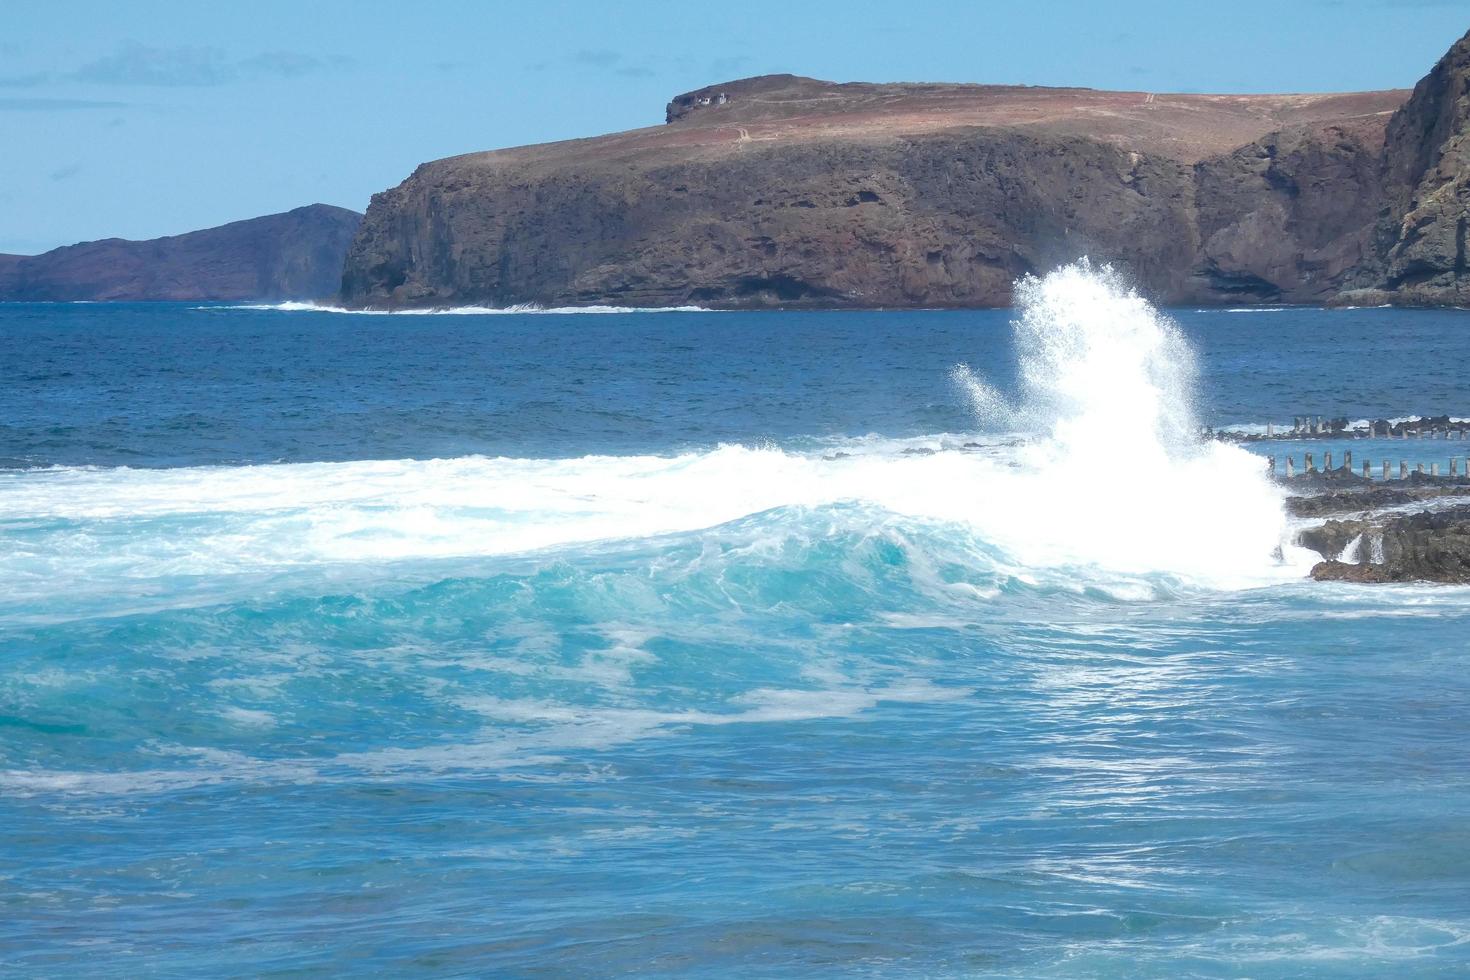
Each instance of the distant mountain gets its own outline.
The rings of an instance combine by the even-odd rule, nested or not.
[[[339,288],[344,256],[363,215],[334,205],[314,204],[283,213],[234,222],[214,228],[145,241],[108,239],[58,248],[37,256],[0,256],[0,300],[21,301],[128,300],[307,300],[333,296]]]
[[[1007,305],[1015,279],[1085,255],[1122,266],[1151,297],[1173,303],[1321,303],[1335,298],[1375,257],[1385,127],[1411,93],[1405,90],[1335,94],[1199,95],[1017,86],[841,83],[778,74],[714,85],[673,98],[664,125],[584,139],[465,155],[423,164],[399,186],[374,196],[343,269],[343,301],[372,307],[490,304],[761,307],[967,307]]]

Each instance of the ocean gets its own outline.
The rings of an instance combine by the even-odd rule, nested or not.
[[[1016,311],[873,312],[530,311],[373,316],[292,306],[0,303],[0,972],[7,976],[430,975],[435,976],[1450,977],[1470,971],[1470,589],[1313,583],[1263,456],[1332,450],[1332,444],[1200,442],[1201,426],[1256,430],[1306,414],[1363,418],[1470,413],[1470,312],[1373,309],[1155,310],[1107,273],[1071,266],[1025,288]],[[1470,442],[1360,440],[1358,459],[1463,460]]]

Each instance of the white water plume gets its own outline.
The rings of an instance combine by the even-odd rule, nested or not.
[[[1176,325],[1130,289],[1109,265],[1095,270],[1086,258],[1041,278],[1029,276],[1017,283],[1016,295],[1019,317],[1013,323],[1019,360],[1020,400],[1015,405],[962,364],[953,373],[982,422],[1047,433],[1063,441],[1109,440],[1144,428],[1160,443],[1176,449],[1192,444],[1197,428],[1189,401],[1195,377],[1193,354]]]
[[[978,516],[1001,542],[1029,563],[1052,565],[1078,562],[1129,571],[1164,571],[1217,581],[1250,581],[1274,567],[1286,527],[1281,492],[1267,479],[1263,460],[1238,447],[1200,440],[1191,402],[1195,374],[1193,354],[1176,325],[1127,286],[1109,266],[1095,268],[1084,259],[1040,278],[1028,277],[1017,285],[1016,345],[1019,359],[1020,399],[1013,405],[966,370],[956,372],[983,421],[1029,432],[1033,439],[1020,451],[1019,468],[979,490],[983,511],[998,510],[1003,517]]]

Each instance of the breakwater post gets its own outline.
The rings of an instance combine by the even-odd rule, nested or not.
[[[1295,474],[1294,469],[1294,457],[1288,456],[1285,463],[1285,476],[1289,479],[1293,478]]]
[[[1439,466],[1438,462],[1432,462],[1430,465],[1430,475],[1434,477],[1439,477]]]
[[[1352,468],[1352,452],[1350,450],[1344,451],[1343,458],[1343,464],[1342,469],[1346,472],[1351,472]]]
[[[1330,472],[1332,469],[1332,452],[1324,452],[1323,472]]]
[[[1364,459],[1362,467],[1362,475],[1365,480],[1371,479],[1371,460]]]
[[[1391,477],[1391,462],[1386,458],[1382,463],[1382,479],[1387,482]]]
[[[1408,479],[1408,465],[1405,461],[1401,460],[1399,466],[1399,479],[1404,480]]]
[[[1314,454],[1310,453],[1304,453],[1304,473],[1312,473],[1316,471],[1315,468]]]

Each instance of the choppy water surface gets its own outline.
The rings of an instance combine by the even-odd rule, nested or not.
[[[1387,311],[1173,312],[1171,322],[1093,271],[1071,268],[1031,288],[1017,313],[356,316],[303,310],[79,305],[0,305],[0,965],[7,974],[108,976],[376,972],[443,975],[1460,976],[1470,964],[1470,589],[1313,585],[1258,455],[1190,439],[1196,425],[1281,423],[1306,412],[1364,417],[1470,411],[1470,313]],[[1445,443],[1412,452],[1464,455]]]

